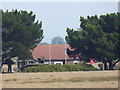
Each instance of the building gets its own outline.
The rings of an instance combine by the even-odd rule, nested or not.
[[[37,58],[45,58],[46,60],[45,59],[45,64],[51,64],[49,65],[54,64],[62,64],[60,65],[67,64],[76,64],[81,62],[77,59],[75,60],[74,60],[68,56],[66,52],[67,48],[69,48],[70,50],[70,48],[69,44],[50,44],[46,45],[37,45],[37,46],[32,53],[34,59],[37,60],[39,59]]]

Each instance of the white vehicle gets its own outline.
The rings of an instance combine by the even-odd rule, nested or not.
[[[58,64],[59,65],[63,65],[63,62],[61,61],[56,61],[52,63],[56,65]]]

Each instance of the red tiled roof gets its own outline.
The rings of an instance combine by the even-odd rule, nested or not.
[[[71,59],[73,58],[69,58],[66,52],[66,56],[65,53],[65,49],[66,51],[68,47],[70,50],[70,47],[67,43],[65,47],[65,44],[50,44],[48,45],[37,45],[37,46],[34,50],[32,54],[34,59],[36,60],[40,57],[44,57],[45,59],[50,60],[50,59],[53,60],[64,60],[65,59],[65,55],[67,59]],[[65,48],[66,46],[66,50]]]

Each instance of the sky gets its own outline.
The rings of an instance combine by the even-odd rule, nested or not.
[[[3,2],[2,4],[2,8],[4,11],[7,10],[12,11],[10,10],[15,9],[22,10],[33,11],[35,15],[36,13],[36,20],[42,21],[42,27],[44,35],[44,39],[41,41],[44,42],[51,43],[51,41],[54,37],[59,36],[63,38],[64,39],[67,34],[66,31],[67,27],[70,28],[76,29],[80,27],[80,16],[87,17],[89,14],[89,16],[96,15],[105,15],[103,14],[118,12],[118,3],[116,2]]]

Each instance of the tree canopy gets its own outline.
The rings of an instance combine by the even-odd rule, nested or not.
[[[14,57],[18,57],[20,59],[25,59],[32,58],[32,49],[34,49],[38,43],[40,43],[43,38],[42,22],[37,21],[35,20],[36,16],[31,10],[31,12],[23,11],[24,10],[19,11],[16,9],[17,10],[8,11],[8,10],[4,12],[5,11],[1,10],[2,14],[2,60],[8,60]]]
[[[87,58],[94,58],[98,60],[98,61],[107,62],[112,62],[112,60],[114,60],[119,59],[118,50],[119,45],[118,44],[119,39],[118,38],[118,24],[119,26],[118,20],[119,16],[117,15],[120,13],[109,13],[111,14],[102,15],[98,17],[97,15],[93,16],[87,16],[87,18],[81,17],[80,16],[81,25],[80,23],[80,28],[76,30],[68,28],[67,29],[67,33],[66,40],[71,47],[71,48],[75,50],[73,51],[68,50],[68,54],[69,54],[73,53],[74,55],[78,54],[83,56]],[[110,68],[112,68],[111,66]]]

